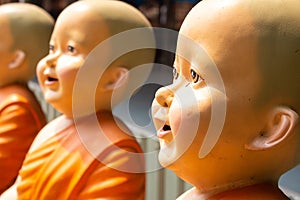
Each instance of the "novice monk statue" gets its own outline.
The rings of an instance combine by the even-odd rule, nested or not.
[[[112,54],[120,47],[134,41],[123,41],[119,43],[109,42],[105,49],[97,54],[98,62],[87,62],[88,56],[95,47],[115,35],[124,31],[143,27],[148,30],[149,35],[153,36],[151,27],[147,19],[135,8],[123,2],[104,0],[100,1],[90,0],[83,0],[74,3],[65,8],[57,20],[50,41],[49,54],[39,62],[37,70],[38,79],[46,101],[63,114],[49,123],[42,129],[33,143],[27,155],[14,185],[1,196],[2,199],[67,199],[144,199],[145,191],[145,179],[143,155],[140,147],[136,140],[125,131],[126,127],[119,127],[120,122],[117,123],[112,114],[111,103],[112,94],[114,89],[126,83],[121,81],[130,69],[141,64],[153,62],[155,50],[143,49],[128,53],[115,60],[108,66],[102,65],[103,61]],[[87,80],[78,83],[83,88],[79,91],[81,95],[76,97],[76,79],[81,69],[92,75],[98,68],[106,69],[96,82]],[[89,98],[85,95],[90,91],[94,92],[93,101],[94,105],[89,105]],[[151,43],[155,42],[153,38],[145,37]],[[95,148],[96,153],[91,151],[91,146]],[[96,84],[95,91],[92,86]]]
[[[288,199],[278,188],[277,184],[279,176],[300,163],[300,128],[299,123],[300,101],[300,4],[299,0],[275,1],[263,0],[256,1],[250,0],[203,0],[192,9],[185,19],[180,29],[174,65],[174,83],[158,90],[152,108],[154,121],[161,146],[159,157],[160,163],[165,167],[172,170],[180,177],[195,186],[177,199],[222,199],[227,200]]]
[[[46,121],[45,117],[37,100],[34,95],[27,86],[29,80],[35,76],[36,66],[39,60],[48,53],[48,44],[54,24],[52,17],[44,10],[31,4],[19,3],[9,3],[0,6],[0,66],[1,70],[0,75],[0,194],[8,188],[14,181],[18,174],[20,168],[27,152],[33,140]]]

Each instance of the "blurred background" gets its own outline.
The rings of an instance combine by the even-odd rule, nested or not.
[[[142,11],[145,15],[151,22],[153,26],[160,27],[164,27],[174,29],[179,29],[183,19],[187,13],[196,3],[201,0],[122,0],[132,5]],[[76,1],[77,0],[1,0],[0,3],[1,4],[12,2],[25,2],[35,4],[45,9],[55,18],[57,18],[58,14],[68,5]]]

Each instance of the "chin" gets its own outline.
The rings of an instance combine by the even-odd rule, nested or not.
[[[167,168],[169,168],[167,167],[171,164],[170,163],[167,159],[165,155],[163,155],[163,154],[160,150],[158,157],[159,163],[160,163],[162,167]]]
[[[180,157],[181,156],[177,154],[177,151],[174,144],[171,144],[173,143],[167,145],[162,142],[160,142],[160,146],[161,146],[158,157],[158,159],[161,165],[166,168],[172,168],[172,166]]]
[[[46,101],[50,104],[54,103],[55,102],[59,101],[60,97],[60,95],[58,93],[51,90],[47,90],[43,91],[45,101]]]

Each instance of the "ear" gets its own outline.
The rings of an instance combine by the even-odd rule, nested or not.
[[[273,109],[271,114],[268,118],[267,124],[265,128],[252,140],[246,145],[246,149],[251,150],[265,150],[269,148],[273,147],[282,142],[288,137],[293,134],[294,130],[295,127],[298,122],[299,115],[294,111],[290,108],[285,106],[280,106]]]
[[[123,67],[115,67],[111,69],[110,73],[110,77],[108,81],[104,84],[103,89],[108,90],[112,90],[120,86],[127,80],[128,76],[128,69]]]
[[[26,55],[24,51],[20,50],[16,50],[13,54],[14,54],[13,57],[13,58],[9,64],[8,63],[8,68],[12,69],[22,66],[20,65],[24,62],[25,58]]]

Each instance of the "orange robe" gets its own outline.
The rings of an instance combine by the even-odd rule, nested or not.
[[[39,131],[46,123],[46,119],[41,109],[39,104],[34,95],[27,87],[19,85],[12,85],[0,89],[0,194],[13,184],[27,152],[33,140]]]
[[[71,199],[88,199],[123,200],[140,200],[144,199],[145,193],[145,183],[144,160],[140,146],[134,139],[123,132],[115,125],[111,116],[104,119],[98,114],[99,123],[103,130],[100,136],[91,131],[86,131],[83,134],[91,136],[89,141],[95,144],[98,151],[96,156],[89,151],[78,132],[80,124],[87,127],[90,130],[91,122],[88,117],[82,120],[76,124],[72,123],[61,129],[52,130],[53,125],[58,119],[49,123],[41,132],[48,133],[53,131],[57,132],[30,151],[27,155],[20,173],[21,180],[17,185],[17,191],[19,199],[41,200],[46,199],[60,199],[64,200]],[[109,143],[103,142],[103,136],[109,139]]]

